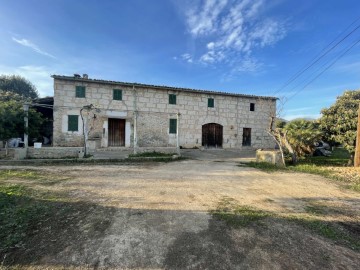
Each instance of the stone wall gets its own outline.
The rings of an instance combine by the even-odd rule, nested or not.
[[[79,119],[79,129],[76,133],[67,131],[67,115],[72,114],[79,115],[80,110],[83,106],[92,104],[102,111],[98,113],[92,133],[101,136],[101,147],[108,147],[108,118],[120,118],[126,120],[126,147],[133,146],[134,118],[134,111],[138,112],[137,122],[138,146],[145,147],[150,146],[155,147],[176,146],[176,134],[169,134],[169,119],[176,118],[176,114],[180,113],[179,135],[180,145],[184,147],[202,146],[202,125],[209,123],[217,123],[223,126],[223,148],[242,148],[243,128],[251,128],[252,148],[272,148],[275,144],[272,138],[267,134],[266,129],[269,123],[269,116],[275,114],[276,104],[275,100],[252,97],[247,97],[205,93],[180,90],[172,90],[153,87],[134,87],[109,83],[99,83],[88,80],[82,80],[78,81],[62,79],[55,79],[54,86],[54,146],[80,146],[82,138],[82,125]],[[82,85],[86,87],[86,98],[75,98],[75,85]],[[122,101],[113,100],[112,93],[114,88],[122,90]],[[169,94],[175,94],[177,101],[175,105],[169,103]],[[214,108],[208,108],[208,98],[214,98]],[[255,103],[255,111],[250,111],[250,103]]]
[[[47,159],[66,158],[78,158],[80,153],[84,152],[82,147],[44,147],[42,148],[28,148],[27,157],[28,158],[42,158]]]

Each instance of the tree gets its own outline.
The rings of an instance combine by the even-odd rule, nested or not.
[[[29,122],[29,126],[28,130],[25,130],[24,123],[24,113],[23,108],[24,98],[16,94],[8,92],[0,91],[0,140],[8,141],[11,138],[18,137],[22,137],[25,132],[29,135],[30,138],[36,138],[40,135],[39,133],[40,127],[43,121],[41,114],[34,110],[35,109],[30,108],[28,114]]]
[[[321,139],[323,133],[319,129],[316,123],[313,121],[302,119],[296,119],[289,122],[284,126],[284,130],[287,131],[287,137],[288,141],[296,153],[297,157],[302,156],[313,153],[315,147],[315,143]]]
[[[349,151],[351,157],[350,164],[353,160],[353,158],[355,151],[356,142],[357,120],[357,112],[359,107],[360,99],[360,90],[355,90],[351,91],[345,91],[342,96],[337,97],[335,104],[334,104],[328,108],[324,108],[321,112],[322,116],[320,119],[320,127],[324,132],[328,139],[342,144],[345,149]]]
[[[299,156],[303,156],[306,154],[311,154],[315,148],[314,143],[319,140],[322,136],[322,132],[318,128],[315,122],[307,120],[301,119],[296,119],[289,122],[281,121],[276,121],[274,126],[274,117],[270,123],[268,132],[276,141],[279,146],[282,156],[283,160],[283,164],[285,165],[284,156],[284,152],[287,151],[291,156],[292,160],[292,164],[296,164]]]
[[[35,86],[32,83],[26,79],[20,76],[16,75],[9,75],[11,76],[4,75],[0,75],[0,90],[2,90],[6,92],[10,92],[24,97],[27,98],[33,99],[38,97],[38,93]]]

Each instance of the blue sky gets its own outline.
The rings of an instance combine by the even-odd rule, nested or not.
[[[70,75],[88,73],[90,78],[213,90],[248,94],[277,96],[286,101],[281,107],[281,117],[288,119],[300,117],[318,117],[322,108],[330,106],[345,89],[360,89],[360,44],[356,45],[327,71],[304,89],[305,84],[345,50],[360,38],[360,29],[358,29],[290,85],[281,88],[289,79],[336,38],[340,39],[360,24],[360,19],[351,25],[360,15],[360,0],[304,0],[300,1],[286,0],[193,0],[133,0],[129,1],[101,0],[74,1],[66,0],[2,0],[0,10],[0,74],[19,74],[33,82],[42,96],[53,94],[51,74]]]

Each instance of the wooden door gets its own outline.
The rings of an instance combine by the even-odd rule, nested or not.
[[[125,119],[109,119],[108,126],[108,145],[111,146],[125,146]]]
[[[213,123],[209,123],[202,126],[202,146],[209,147],[222,147],[223,135],[223,126],[219,124]]]
[[[251,128],[243,128],[243,140],[242,145],[245,146],[251,146]]]

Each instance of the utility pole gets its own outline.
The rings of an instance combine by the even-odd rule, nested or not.
[[[354,167],[360,167],[360,105],[359,103],[358,115],[357,132],[356,141],[356,145],[354,161]]]
[[[24,148],[27,149],[28,149],[28,116],[29,104],[25,103],[23,105],[24,114],[25,112],[24,119],[24,125],[25,129],[24,136]]]
[[[177,121],[176,125],[177,124],[176,128],[177,128],[176,132],[177,144],[177,153],[179,157],[181,155],[180,150],[180,146],[179,137],[180,133],[179,135],[180,118],[180,115],[182,114],[178,113],[177,114]]]

